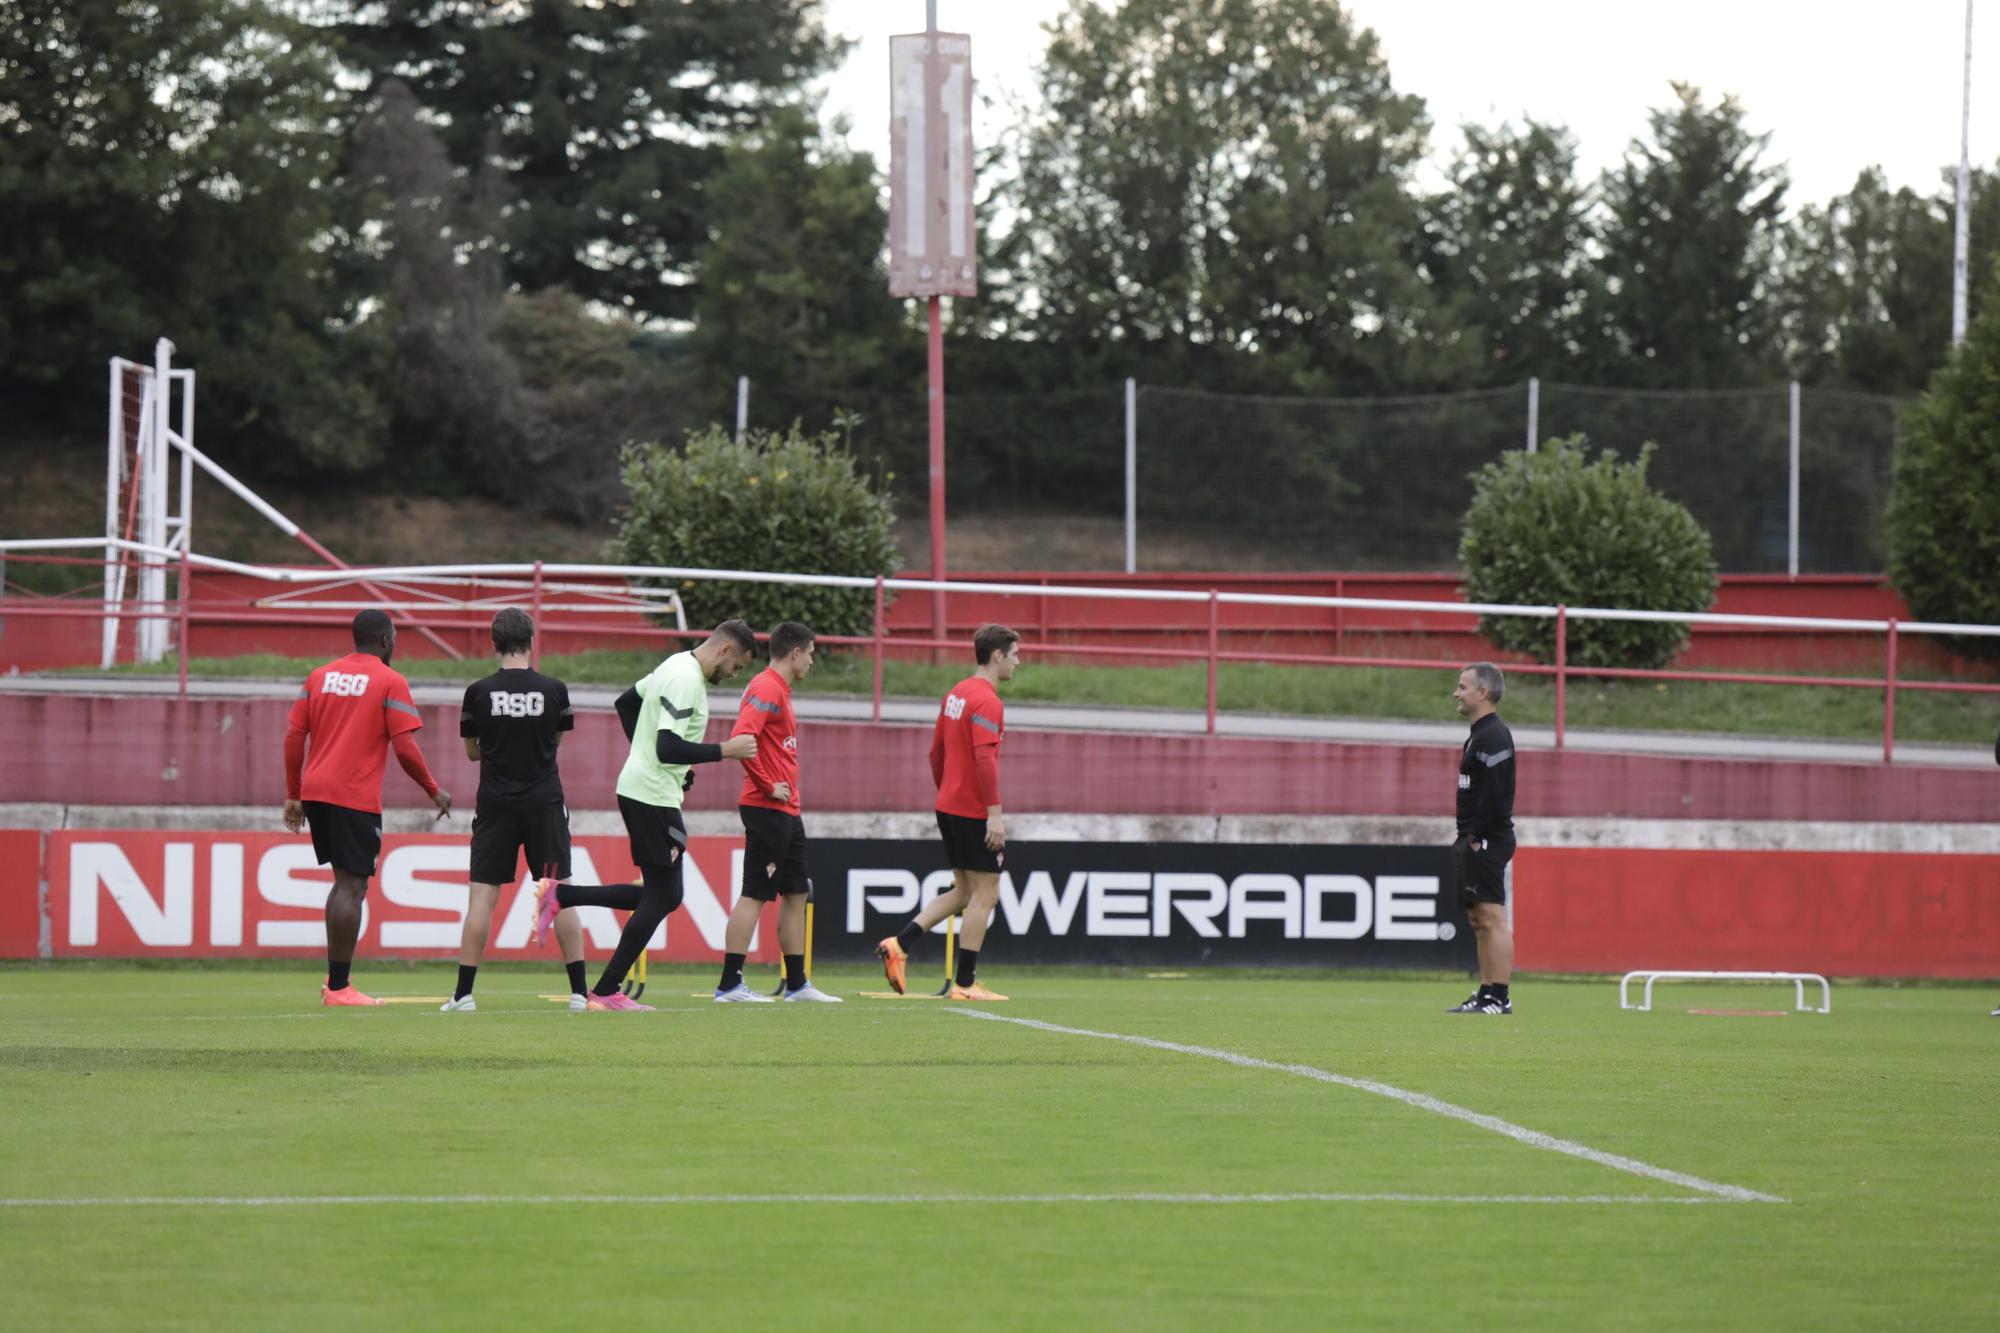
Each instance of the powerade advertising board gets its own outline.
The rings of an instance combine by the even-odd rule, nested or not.
[[[1022,842],[1006,848],[998,905],[983,952],[995,963],[1169,966],[1228,965],[1470,969],[1477,964],[1473,939],[1452,884],[1450,849],[1421,847]],[[952,886],[939,842],[816,839],[810,851],[816,905],[815,958],[846,960],[872,958],[874,942],[900,928],[921,904]]]

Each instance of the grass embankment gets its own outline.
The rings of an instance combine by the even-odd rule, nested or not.
[[[1726,682],[1603,682],[1572,679],[1567,688],[1567,726],[1589,729],[1710,733],[1845,740],[1879,740],[1884,716],[1880,689],[1750,685]],[[1218,707],[1227,712],[1449,723],[1456,718],[1450,698],[1455,672],[1367,667],[1309,667],[1224,663],[1217,672]],[[1206,671],[1200,662],[1160,667],[1109,667],[1035,661],[1031,646],[1027,662],[1004,692],[1014,702],[1194,710],[1204,707]],[[1898,691],[1896,738],[1913,742],[1990,744],[2000,712],[2000,696]],[[574,684],[624,686],[653,669],[658,656],[641,652],[597,651],[547,656],[542,668]],[[194,658],[189,671],[196,677],[297,679],[320,663],[314,660],[252,655],[226,659]],[[891,660],[884,665],[884,690],[891,696],[935,697],[968,672],[963,664],[935,665]],[[868,694],[873,665],[866,654],[823,654],[801,694]],[[1516,725],[1548,725],[1554,722],[1554,684],[1545,678],[1517,676],[1509,681],[1504,714]],[[467,681],[490,669],[489,662],[409,658],[395,664],[412,679]],[[157,666],[119,670],[171,675],[178,668],[171,659]]]

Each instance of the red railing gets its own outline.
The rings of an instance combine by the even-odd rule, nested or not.
[[[1036,606],[1037,646],[1049,655],[1076,659],[1205,663],[1205,730],[1217,732],[1219,667],[1225,661],[1324,667],[1457,670],[1460,658],[1235,649],[1225,646],[1225,608],[1261,607],[1406,614],[1413,622],[1443,616],[1533,615],[1555,620],[1553,662],[1508,662],[1508,671],[1553,679],[1555,745],[1566,746],[1568,684],[1572,677],[1881,690],[1883,697],[1883,762],[1893,760],[1898,692],[2000,693],[2000,682],[1903,678],[1898,672],[1902,640],[1910,634],[2000,636],[2000,627],[1862,619],[1675,613],[1555,606],[1493,606],[1429,600],[1334,598],[1278,593],[1226,593],[1216,589],[1104,588],[955,581],[838,578],[749,571],[547,564],[328,570],[265,569],[195,556],[193,566],[242,578],[331,588],[360,583],[413,598],[389,605],[402,623],[443,633],[485,634],[495,605],[525,601],[538,624],[536,661],[549,634],[599,643],[701,637],[706,630],[663,630],[645,619],[653,608],[624,601],[623,584],[605,583],[600,598],[580,589],[577,579],[668,578],[873,588],[873,621],[869,635],[820,636],[827,646],[864,648],[872,654],[871,718],[882,719],[883,663],[888,656],[928,656],[936,650],[964,650],[965,641],[947,631],[891,632],[889,593],[922,591],[994,599],[1004,608],[1032,598]],[[1880,677],[1577,666],[1569,661],[1569,624],[1574,619],[1659,621],[1885,637]],[[295,606],[267,599],[201,601],[191,593],[200,577],[179,579],[179,597],[172,602],[111,608],[66,598],[11,595],[0,606],[0,618],[91,620],[170,616],[178,620],[180,644],[193,644],[198,626],[255,626],[270,631],[345,626],[352,608],[379,602],[326,600]],[[1143,602],[1205,606],[1205,640],[1200,647],[1134,643],[1051,642],[1048,635],[1051,599],[1107,602],[1127,608]],[[73,564],[98,563],[19,549],[23,543],[0,543],[14,560]],[[422,583],[426,577],[457,580],[455,601]],[[547,579],[562,578],[561,589],[574,600],[550,603]],[[181,690],[186,691],[186,652],[179,662]]]

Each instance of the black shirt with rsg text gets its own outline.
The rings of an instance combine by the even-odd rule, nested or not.
[[[1457,834],[1479,840],[1490,840],[1511,845],[1515,840],[1512,816],[1515,791],[1515,746],[1512,734],[1497,714],[1489,714],[1474,723],[1463,749],[1459,768],[1456,813]]]
[[[500,812],[531,810],[564,800],[557,763],[559,732],[573,730],[574,720],[566,685],[559,679],[525,668],[505,668],[466,687],[461,715],[460,736],[478,739],[482,761],[476,809]]]

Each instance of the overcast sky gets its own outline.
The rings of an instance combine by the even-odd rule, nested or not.
[[[1687,0],[1643,6],[1588,0],[1348,0],[1347,10],[1380,37],[1396,88],[1425,97],[1434,123],[1433,156],[1456,147],[1458,123],[1531,115],[1568,126],[1578,137],[1582,169],[1588,177],[1616,161],[1645,124],[1645,112],[1671,99],[1670,80],[1690,80],[1712,96],[1735,93],[1756,129],[1772,133],[1769,157],[1790,167],[1792,203],[1820,202],[1849,188],[1861,167],[1879,163],[1893,184],[1928,190],[1957,158],[1963,64],[1964,0]],[[830,25],[860,43],[826,84],[826,111],[852,120],[852,142],[887,162],[887,37],[924,27],[924,0],[827,0]],[[973,65],[982,103],[1002,90],[1020,100],[1031,96],[1048,20],[1068,8],[1068,0],[938,0],[940,28],[972,34]],[[1974,36],[1973,161],[1990,165],[2000,154],[2000,0],[1978,0]],[[990,142],[1010,118],[1003,109],[982,106],[974,127],[982,143]]]

